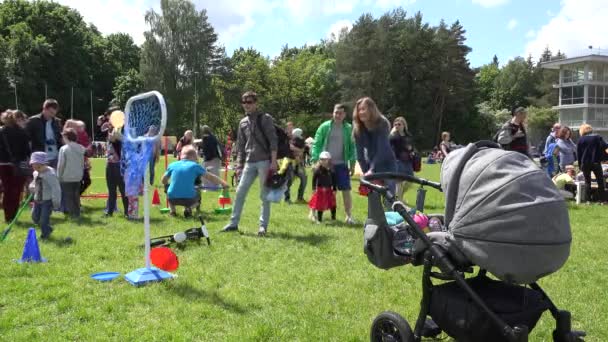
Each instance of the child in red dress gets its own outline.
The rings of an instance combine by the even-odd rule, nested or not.
[[[309,203],[309,207],[311,211],[309,216],[312,221],[319,223],[322,221],[323,212],[327,210],[331,211],[332,220],[336,220],[336,199],[335,195],[336,187],[336,181],[335,174],[331,167],[331,156],[329,152],[325,151],[320,154],[319,161],[313,172],[313,176],[312,185],[314,193]]]

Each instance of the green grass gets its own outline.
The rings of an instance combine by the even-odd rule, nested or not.
[[[412,323],[415,319],[419,305],[421,269],[409,266],[385,271],[377,269],[368,262],[362,250],[362,228],[335,224],[314,225],[307,220],[307,206],[301,205],[273,204],[269,236],[262,239],[255,236],[259,211],[258,189],[254,186],[249,196],[240,226],[243,234],[217,234],[229,218],[211,213],[217,202],[217,193],[203,193],[204,208],[213,245],[191,243],[177,252],[181,263],[176,280],[135,289],[122,278],[109,283],[98,283],[89,278],[90,274],[101,271],[117,271],[124,274],[143,265],[143,224],[128,222],[120,216],[108,219],[102,218],[104,200],[84,201],[86,224],[78,226],[65,221],[62,215],[53,215],[55,240],[41,243],[42,254],[50,261],[45,264],[18,264],[30,218],[26,212],[20,219],[19,224],[0,247],[0,259],[3,271],[0,277],[0,341],[114,340],[119,341],[197,341],[202,340],[257,341],[323,340],[368,341],[370,323],[383,309],[399,312]],[[608,212],[604,206],[579,206],[570,209],[574,240],[570,259],[562,270],[539,281],[558,306],[572,311],[574,328],[588,331],[588,341],[608,341],[607,285],[605,234]],[[152,209],[152,236],[165,235],[196,226],[196,222],[161,215],[157,207]],[[549,341],[554,321],[546,312],[531,336],[530,341]],[[106,192],[103,160],[94,160],[92,192]],[[426,205],[429,211],[443,211],[443,196],[429,188]],[[355,194],[355,216],[361,223],[366,213],[366,200]],[[425,165],[422,175],[438,181],[439,167]],[[67,245],[60,242],[68,235],[75,243]],[[343,220],[343,211],[339,206],[338,218]],[[410,190],[409,197],[412,201],[416,191]]]

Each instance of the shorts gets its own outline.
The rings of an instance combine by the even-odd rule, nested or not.
[[[336,186],[339,191],[347,191],[351,190],[351,186],[350,171],[346,164],[338,164],[334,166],[334,170],[336,177]]]
[[[192,207],[196,205],[200,202],[200,198],[201,197],[197,196],[193,198],[169,198],[169,203],[173,205],[180,206],[188,207]]]

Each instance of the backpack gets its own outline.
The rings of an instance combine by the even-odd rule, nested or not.
[[[277,137],[277,159],[288,158],[293,159],[294,157],[290,147],[290,140],[287,134],[284,129],[273,122]],[[268,114],[258,115],[257,122],[257,127],[261,127],[261,122],[262,116],[269,116],[272,120],[272,117]],[[263,129],[261,131],[266,143],[267,149],[269,149],[270,143],[267,136]]]

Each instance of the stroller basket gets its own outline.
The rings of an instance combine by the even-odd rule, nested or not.
[[[429,310],[429,314],[437,325],[450,336],[459,341],[493,341],[498,342],[507,340],[503,333],[487,314],[477,306],[466,292],[454,282],[450,282],[433,287]],[[508,284],[503,282],[493,280],[484,276],[466,279],[466,283],[470,286],[497,316],[503,319],[505,323],[511,326],[525,326],[531,331],[535,326],[544,311],[550,308],[550,303],[541,293],[526,287]]]

